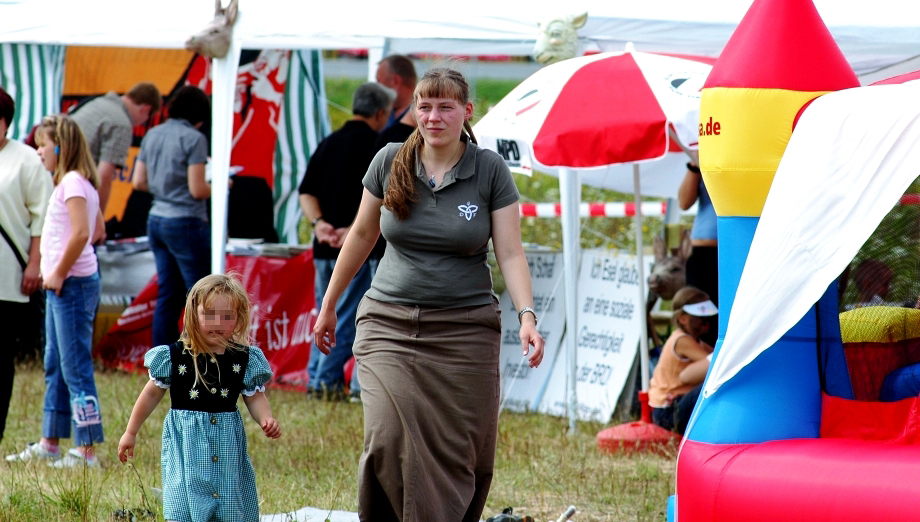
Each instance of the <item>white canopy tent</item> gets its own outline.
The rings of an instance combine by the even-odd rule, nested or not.
[[[749,6],[751,0],[661,1],[650,3],[616,3],[588,0],[567,4],[565,8],[514,1],[500,3],[473,0],[462,5],[439,6],[417,0],[404,1],[399,8],[357,0],[321,3],[286,0],[240,0],[240,16],[234,29],[231,53],[215,65],[214,77],[212,165],[215,193],[222,193],[228,180],[232,96],[240,49],[247,48],[371,48],[373,56],[380,56],[382,51],[528,55],[536,38],[536,24],[554,15],[589,12],[588,24],[579,31],[584,49],[619,50],[630,40],[640,50],[656,50],[716,56]],[[98,0],[65,3],[58,0],[3,0],[0,4],[0,42],[178,48],[213,17],[211,1],[163,0],[153,4],[138,1]],[[858,73],[869,73],[907,61],[920,55],[920,32],[916,28],[912,3],[899,0],[878,0],[870,5],[852,0],[816,0],[816,5],[844,52]],[[222,268],[225,231],[226,202],[214,199],[213,263],[215,270]]]
[[[579,32],[585,49],[618,50],[631,40],[639,50],[656,50],[707,55],[717,55],[751,1],[723,0],[693,1],[663,0],[652,3],[616,3],[588,0],[567,4],[565,8],[514,1],[499,3],[475,0],[456,6],[409,0],[396,9],[389,5],[355,0],[321,3],[286,0],[240,0],[240,16],[234,29],[232,50],[214,69],[213,128],[215,132],[212,155],[215,194],[225,189],[228,177],[232,96],[240,48],[371,48],[378,57],[382,48],[397,52],[528,55],[535,41],[537,23],[559,14],[589,12],[588,23]],[[57,0],[3,0],[0,4],[0,42],[178,48],[213,17],[211,1],[162,0],[156,3],[95,0],[64,2]],[[898,0],[878,0],[870,6],[854,0],[816,0],[816,5],[844,52],[858,73],[867,73],[900,63],[920,55],[920,32],[916,28],[912,4]],[[214,200],[214,268],[222,268],[226,203]]]

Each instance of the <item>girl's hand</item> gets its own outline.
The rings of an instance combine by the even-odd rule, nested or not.
[[[281,434],[280,425],[274,417],[268,417],[261,422],[261,427],[266,437],[274,439],[280,438]]]
[[[43,288],[48,290],[52,290],[58,296],[60,296],[64,278],[55,271],[48,275],[48,277],[44,279],[43,284]]]
[[[323,306],[320,311],[313,329],[313,341],[315,346],[324,354],[329,354],[331,350],[335,345],[335,331],[337,319],[333,306]]]
[[[126,463],[129,457],[134,457],[134,449],[136,440],[136,436],[125,432],[120,439],[118,446],[118,455],[119,459],[122,463]]]
[[[545,341],[536,328],[536,324],[531,314],[524,314],[523,321],[519,332],[519,336],[522,344],[523,355],[528,358],[530,368],[537,368],[540,364],[543,358]],[[533,346],[532,351],[529,346]]]

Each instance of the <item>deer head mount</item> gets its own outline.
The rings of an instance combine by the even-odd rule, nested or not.
[[[578,39],[577,30],[585,25],[588,17],[587,12],[577,15],[572,15],[565,17],[558,17],[539,24],[540,33],[534,45],[533,56],[536,61],[542,65],[546,65],[577,56]]]
[[[231,0],[226,8],[222,7],[221,0],[215,0],[215,17],[203,30],[189,38],[185,43],[185,48],[189,50],[210,58],[221,58],[225,57],[229,49],[233,24],[236,20],[238,12],[238,0]]]

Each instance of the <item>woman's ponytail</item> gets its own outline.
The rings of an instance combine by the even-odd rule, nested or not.
[[[415,186],[416,157],[424,143],[420,133],[416,128],[397,152],[391,165],[388,185],[384,195],[383,204],[400,220],[404,220],[409,217],[411,203],[417,201]]]

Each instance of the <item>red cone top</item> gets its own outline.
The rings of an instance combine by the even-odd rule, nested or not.
[[[811,0],[755,0],[727,43],[703,87],[777,88],[799,91],[830,91],[859,86],[859,81],[817,11]]]

